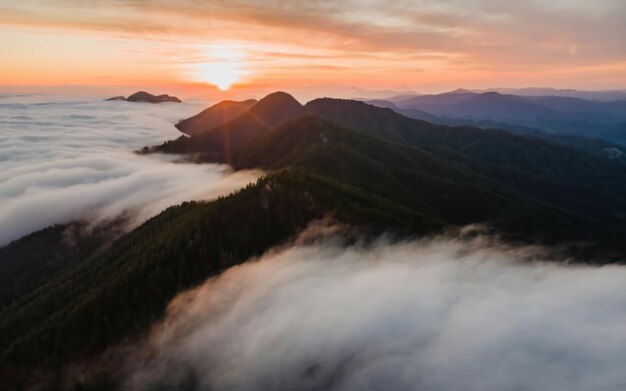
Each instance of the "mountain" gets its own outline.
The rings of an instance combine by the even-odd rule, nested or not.
[[[626,147],[624,146],[614,144],[601,140],[581,138],[581,137],[562,135],[548,135],[542,134],[541,137],[559,144],[600,157],[619,162],[626,163]]]
[[[201,132],[190,137],[182,136],[175,140],[166,142],[153,148],[144,148],[143,152],[156,152],[192,155],[193,160],[205,162],[219,162],[230,163],[232,155],[236,149],[260,135],[266,132],[270,129],[263,120],[247,111],[236,118],[208,131]]]
[[[467,93],[471,93],[473,91],[466,89],[462,88],[458,88],[452,91],[448,92],[448,94],[459,94],[459,93],[463,94]]]
[[[523,98],[528,101],[535,102],[553,110],[565,112],[600,112],[618,115],[623,115],[626,108],[626,100],[620,100],[609,102],[602,102],[585,100],[577,98],[549,96],[529,96]]]
[[[116,96],[106,99],[106,101],[126,101],[126,97],[122,96]]]
[[[420,96],[395,104],[402,109],[416,109],[439,115],[448,115],[453,112],[455,117],[483,118],[492,119],[534,119],[540,117],[550,118],[558,115],[554,111],[544,106],[527,101],[523,98],[512,95],[503,95],[496,92],[488,92],[479,94],[464,92],[453,92],[438,95]]]
[[[387,118],[386,127],[379,125],[383,122],[373,120],[374,115],[367,117],[357,111],[350,118],[365,119],[372,127],[367,134],[384,137],[409,146],[418,146],[424,148],[445,160],[469,167],[472,171],[547,202],[554,202],[564,205],[571,205],[575,209],[592,211],[610,219],[626,210],[626,199],[623,195],[626,190],[626,173],[621,165],[538,140],[515,136],[502,131],[479,131],[473,128],[426,127],[427,123],[411,127],[397,127],[397,133],[388,133],[392,123],[389,119],[394,117],[394,112]],[[244,148],[258,148],[262,145],[270,145],[278,151],[284,142],[277,138],[272,142],[265,141],[266,135]],[[352,106],[354,101],[345,101],[337,100],[337,105],[344,103]],[[291,148],[293,154],[304,155],[298,148]],[[377,133],[371,129],[384,129],[386,133]],[[385,183],[384,176],[373,182]],[[383,108],[378,110],[384,115],[390,115]],[[339,118],[335,117],[334,121],[340,123]],[[365,178],[376,178],[373,174]],[[302,134],[293,130],[294,135]],[[400,115],[396,119],[405,120]],[[441,177],[450,177],[448,173]],[[476,179],[471,183],[480,183]],[[347,126],[348,121],[342,121]],[[603,174],[596,174],[602,170]],[[398,155],[390,152],[389,155]]]
[[[293,118],[303,115],[305,111],[303,107],[294,97],[287,93],[283,92],[276,92],[266,96],[256,104],[250,108],[249,113],[257,118],[267,126],[272,127],[278,126]]]
[[[408,99],[393,102],[400,112],[406,112],[409,116],[411,110],[417,110],[450,120],[467,120],[500,122],[537,129],[548,134],[572,136],[601,140],[626,146],[626,101],[622,100],[607,102],[593,101],[570,97],[548,96],[521,96],[489,92],[480,93],[460,91],[435,95],[414,96]],[[420,117],[418,111],[411,116]]]
[[[385,108],[389,108],[397,111],[398,107],[392,102],[388,100],[379,99],[375,99],[373,100],[363,100],[364,102],[378,107]]]
[[[442,146],[486,163],[506,166],[556,178],[570,180],[584,172],[585,176],[579,182],[584,183],[599,178],[597,170],[607,172],[606,178],[614,178],[624,176],[622,167],[595,157],[534,138],[515,135],[505,131],[496,129],[486,129],[464,126],[443,126],[406,117],[390,109],[379,108],[358,101],[323,98],[308,102],[305,109],[310,112],[356,130],[369,134],[380,136],[390,140],[416,146]],[[575,166],[580,166],[581,170],[568,170]],[[586,165],[595,169],[583,169]],[[564,166],[565,160],[570,164]]]
[[[216,127],[234,119],[249,109],[258,102],[254,99],[250,99],[243,101],[236,101],[228,100],[222,101],[204,110],[195,116],[182,120],[175,125],[178,130],[188,135],[193,135]]]
[[[96,252],[103,249],[103,244],[113,240],[120,235],[120,227],[124,221],[116,220],[90,229],[85,222],[74,222],[61,225],[55,225],[16,240],[0,249],[0,311],[18,298],[44,284],[59,273],[83,262]]]
[[[486,92],[493,91],[505,94],[509,94],[523,96],[552,96],[577,98],[594,101],[602,101],[609,102],[619,100],[626,100],[626,90],[607,90],[589,91],[569,89],[543,88],[532,87],[528,88],[494,88],[486,90],[476,90],[472,92]]]
[[[304,115],[304,107],[289,94],[282,92],[276,92],[265,97],[256,103],[252,107],[235,118],[211,129],[197,133],[189,137],[183,136],[176,140],[167,142],[150,150],[146,149],[144,151],[184,154],[194,154],[196,159],[201,161],[222,162],[230,163],[232,154],[241,146],[272,128],[281,124],[292,118]]]
[[[498,129],[483,129],[465,126],[452,127],[437,125],[403,116],[390,109],[379,108],[359,101],[324,98],[311,101],[305,105],[304,110],[357,132],[413,147],[425,148],[447,160],[451,160],[516,191],[544,202],[560,204],[569,208],[591,214],[596,218],[613,218],[623,215],[626,204],[626,176],[622,165],[533,137],[518,136]],[[276,148],[284,143],[277,139],[270,143],[262,140],[273,130],[258,123],[258,131],[235,143],[218,132],[212,131],[197,136],[196,141],[210,138],[215,142],[206,144],[194,143],[199,149],[180,149],[175,152],[182,153],[192,151],[196,153],[216,149],[215,144],[236,146],[228,150],[227,158],[220,154],[212,156],[220,161],[227,161],[237,167],[254,167],[256,164],[241,164],[241,151],[253,145],[271,145]],[[376,178],[381,183],[386,183],[387,176],[377,176],[372,173],[365,178]],[[238,131],[242,134],[255,127],[247,125]],[[350,176],[358,177],[356,172],[340,180],[347,180]],[[293,149],[298,154],[306,155],[305,151]],[[389,183],[386,189],[394,188]],[[301,133],[294,131],[294,136]],[[577,140],[570,140],[573,145]],[[344,159],[351,155],[346,153]]]
[[[626,90],[585,90],[565,89],[538,87],[529,87],[525,88],[499,88],[477,89],[469,89],[459,88],[453,91],[448,92],[448,94],[457,92],[470,93],[474,93],[478,94],[488,92],[496,92],[503,94],[522,96],[543,96],[562,97],[577,98],[592,101],[599,101],[608,102],[620,100],[626,100]],[[405,94],[392,97],[388,99],[396,102],[406,100],[422,94]],[[377,97],[385,96],[381,94]]]
[[[394,105],[393,107],[385,103],[389,101],[372,100],[364,102],[382,108],[390,108],[398,113],[408,117],[446,126],[463,126],[478,127],[486,129],[502,129],[517,134],[530,136],[543,139],[554,143],[588,153],[598,157],[626,163],[626,147],[602,140],[577,136],[566,135],[550,134],[536,128],[499,121],[484,119],[458,118],[452,118],[431,114],[424,111],[413,109],[407,109],[401,110]]]
[[[439,152],[452,151],[456,155],[447,155],[446,159],[458,159],[459,155],[472,160],[463,162],[473,170],[481,169],[483,175],[488,175],[496,180],[547,202],[556,203],[599,213],[606,217],[624,216],[626,185],[626,172],[623,165],[532,137],[517,136],[501,130],[441,126],[407,118],[388,109],[377,108],[361,102],[325,98],[309,102],[305,107],[310,111],[343,125],[371,135],[381,136],[392,141],[423,148],[445,148]],[[486,171],[473,161],[488,165],[490,172]]]
[[[122,96],[118,96],[107,99],[109,101],[122,100],[132,102],[162,103],[163,102],[174,102],[179,103],[182,101],[176,97],[165,94],[159,95],[153,95],[147,92],[143,91],[139,91],[125,98]]]
[[[321,98],[308,102],[305,106],[306,111],[331,120],[350,128],[366,133],[383,137],[390,140],[400,142],[406,142],[403,130],[413,125],[417,121],[398,114],[390,108],[378,108],[372,105],[360,101],[343,99]]]
[[[281,118],[296,117],[305,111],[315,114],[362,133],[382,137],[391,141],[419,147],[431,146],[442,147],[483,163],[505,167],[580,186],[592,186],[610,193],[626,192],[623,166],[594,156],[532,137],[519,136],[497,129],[485,129],[463,126],[453,127],[438,125],[406,117],[390,109],[379,108],[359,101],[324,98],[313,100],[302,107],[292,98],[283,93],[266,97],[251,109],[236,119],[210,131],[188,138],[184,137],[157,147],[154,151],[195,154],[202,160],[233,163],[233,157],[236,151],[257,137],[272,129],[261,116],[273,100],[281,107],[295,107],[294,112],[283,112]]]
[[[500,130],[435,125],[361,102],[326,98],[315,100],[302,107],[283,92],[262,100],[238,117],[211,130],[184,139],[191,143],[170,143],[227,160],[237,169],[262,168],[268,174],[245,188],[211,202],[188,202],[169,208],[108,245],[81,258],[44,272],[45,278],[32,277],[30,288],[15,293],[0,311],[0,388],[15,389],[18,385],[52,389],[62,383],[76,389],[118,389],[115,366],[125,354],[124,343],[145,333],[163,314],[171,298],[232,266],[293,240],[308,224],[319,219],[331,219],[368,238],[384,233],[395,239],[418,237],[467,224],[482,223],[505,238],[520,243],[546,244],[556,252],[563,251],[574,260],[610,262],[623,259],[626,252],[626,175],[622,165],[535,138],[516,135]],[[28,264],[44,264],[49,249],[58,248],[58,232],[43,248],[41,258]],[[17,258],[22,250],[39,241],[40,234],[24,239],[13,252]]]

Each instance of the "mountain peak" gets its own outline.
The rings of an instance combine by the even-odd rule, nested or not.
[[[304,107],[291,95],[285,92],[279,91],[270,94],[266,96],[253,106],[249,111],[271,127],[279,126],[288,120],[303,115],[305,112]]]
[[[489,91],[481,94],[481,95],[488,96],[501,96],[504,95],[496,91]]]
[[[259,107],[270,105],[282,105],[296,107],[303,107],[293,96],[288,93],[282,91],[278,91],[269,94],[261,99],[253,108],[253,110],[259,110],[258,106]]]
[[[466,89],[462,88],[458,88],[454,90],[447,93],[448,94],[460,94],[473,93],[473,91]]]

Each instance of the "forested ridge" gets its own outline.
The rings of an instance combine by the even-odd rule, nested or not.
[[[67,365],[97,356],[108,347],[136,338],[161,318],[169,301],[178,293],[196,285],[230,267],[260,255],[275,246],[286,244],[315,219],[328,218],[354,228],[364,236],[387,233],[396,238],[417,237],[476,222],[492,228],[510,241],[563,246],[575,260],[612,262],[623,260],[626,249],[621,241],[626,235],[625,174],[613,163],[573,150],[501,131],[462,127],[452,128],[417,121],[360,102],[325,100],[299,108],[291,98],[285,103],[293,115],[280,110],[282,92],[260,107],[216,127],[161,146],[155,151],[202,154],[206,159],[231,163],[236,169],[263,168],[268,174],[245,188],[211,202],[188,202],[169,208],[103,248],[87,242],[60,267],[32,276],[31,289],[14,293],[0,310],[0,386],[30,385],[27,380],[35,371],[53,374],[42,382],[58,386]],[[55,238],[43,247],[45,252],[58,247],[61,227],[56,227]],[[84,390],[103,385],[87,376],[80,381]],[[42,234],[19,243],[13,258]]]

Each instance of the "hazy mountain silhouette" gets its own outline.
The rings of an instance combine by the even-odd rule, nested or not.
[[[475,93],[494,91],[504,94],[509,94],[523,96],[551,96],[577,98],[594,101],[603,101],[607,102],[619,100],[626,100],[626,90],[608,90],[590,91],[570,89],[544,88],[538,87],[529,87],[525,88],[494,88],[483,90],[474,90]]]
[[[574,136],[592,139],[599,139],[626,146],[626,101],[622,100],[608,102],[594,101],[571,97],[549,96],[519,96],[493,92],[475,93],[462,90],[436,95],[423,95],[401,100],[392,101],[399,111],[415,117],[425,117],[421,112],[425,112],[447,120],[467,120],[500,122],[533,128],[549,134]]]
[[[620,145],[603,140],[580,136],[564,134],[552,134],[540,129],[528,126],[507,122],[482,118],[477,119],[469,118],[454,118],[432,114],[421,110],[413,109],[400,109],[393,102],[382,100],[371,100],[365,102],[381,108],[391,108],[398,113],[411,118],[423,120],[436,124],[451,126],[467,126],[478,127],[488,129],[503,129],[512,133],[526,135],[550,141],[554,143],[572,148],[597,156],[626,163],[626,146]],[[535,97],[542,101],[546,100],[553,101],[555,106],[561,106],[560,101],[551,99],[554,97]],[[622,101],[612,103],[618,105],[622,104]],[[461,90],[456,93],[465,93],[466,90]],[[567,101],[571,98],[563,98]],[[589,102],[592,103],[602,103],[600,102]],[[609,105],[609,110],[613,109]]]
[[[453,92],[437,95],[421,96],[397,103],[396,106],[401,109],[420,109],[438,115],[448,115],[452,113],[458,117],[502,119],[524,119],[542,117],[550,118],[558,114],[546,107],[528,102],[523,98],[511,95],[503,95],[496,92],[490,92],[479,94],[463,92]]]
[[[153,103],[172,102],[179,103],[182,101],[176,97],[165,94],[158,95],[154,95],[144,91],[139,91],[125,98],[122,96],[118,96],[107,99],[109,101],[123,100],[130,102],[142,102]]]
[[[447,93],[463,92],[464,93],[474,93],[478,94],[488,92],[496,92],[503,94],[522,96],[547,96],[577,98],[585,100],[609,102],[619,100],[626,100],[626,90],[597,90],[589,91],[585,90],[565,89],[538,87],[515,88],[499,87],[498,88],[476,89],[472,89],[458,88]],[[404,101],[417,96],[424,95],[434,95],[432,94],[403,94],[389,97],[388,100],[395,102]],[[386,95],[377,95],[381,97]]]

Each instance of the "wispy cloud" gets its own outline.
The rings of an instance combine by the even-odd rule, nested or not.
[[[151,40],[177,45],[183,59],[198,52],[196,45],[219,42],[242,42],[262,60],[252,65],[266,65],[265,72],[283,74],[285,66],[295,63],[307,65],[302,56],[317,52],[319,56],[313,66],[319,69],[340,65],[351,69],[323,75],[311,68],[309,78],[336,81],[350,72],[357,83],[364,83],[383,68],[389,72],[378,83],[402,84],[393,71],[401,71],[406,82],[413,84],[432,81],[453,83],[458,79],[485,83],[488,79],[521,81],[525,78],[549,83],[550,79],[540,72],[563,68],[620,65],[626,60],[626,23],[626,4],[618,1],[604,0],[592,2],[571,0],[507,2],[491,0],[401,1],[390,2],[379,0],[303,1],[257,1],[247,0],[198,2],[194,1],[104,1],[84,2],[59,0],[45,3],[29,1],[0,5],[0,24],[78,30],[117,38]],[[408,61],[413,61],[418,69],[426,69],[427,76],[406,72]],[[588,77],[596,77],[603,87],[608,83],[597,72],[589,71]],[[625,82],[618,72],[611,72],[609,79],[619,83]],[[376,52],[383,58],[378,63],[369,57]],[[437,57],[436,61],[425,61],[422,56]]]

